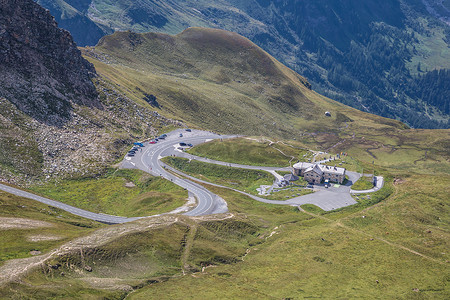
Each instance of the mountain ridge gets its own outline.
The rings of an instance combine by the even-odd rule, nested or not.
[[[113,3],[98,0],[86,2],[80,13],[107,28],[105,34],[115,31],[156,32],[176,34],[190,26],[218,28],[236,32],[250,39],[286,65],[307,78],[315,90],[324,95],[361,110],[400,120],[415,128],[449,128],[450,113],[444,109],[448,104],[435,105],[435,101],[422,96],[418,83],[417,74],[424,74],[435,69],[449,69],[450,54],[449,47],[450,27],[428,11],[426,5],[420,0],[388,0],[381,3],[375,0],[357,1],[272,1],[250,0],[192,1],[188,0],[155,2],[147,0],[136,2],[121,0]],[[442,88],[434,91],[438,96],[445,95],[448,90]],[[438,5],[437,1],[429,1],[435,9]],[[71,27],[75,33],[83,29]],[[56,9],[55,13],[59,14],[65,9]],[[72,5],[74,0],[66,0]]]
[[[138,102],[142,101],[144,94],[152,94],[162,106],[161,113],[182,118],[189,123],[223,132],[240,132],[244,134],[262,134],[273,136],[275,132],[291,137],[302,126],[307,129],[336,131],[336,125],[351,119],[366,118],[400,128],[404,128],[404,124],[360,112],[321,96],[314,92],[305,78],[283,65],[259,47],[244,37],[224,30],[192,27],[174,36],[157,33],[149,33],[117,32],[112,35],[103,37],[95,48],[87,48],[82,51],[96,67],[99,74],[113,80],[119,89]],[[329,109],[333,115],[330,119],[323,114]],[[348,112],[356,117],[344,117]],[[107,57],[107,61],[102,61],[99,57]]]
[[[43,8],[31,0],[1,0],[0,5],[0,24],[1,28],[0,45],[0,50],[2,54],[0,58],[0,96],[4,97],[13,103],[22,111],[40,121],[49,124],[60,124],[71,117],[70,115],[72,103],[93,107],[102,108],[97,98],[97,92],[91,80],[95,75],[95,70],[92,65],[82,58],[81,54],[68,31],[58,28],[54,18]]]

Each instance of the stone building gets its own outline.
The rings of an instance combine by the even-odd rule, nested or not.
[[[300,162],[293,165],[293,174],[303,176],[305,180],[311,183],[320,183],[324,180],[328,180],[331,182],[336,182],[342,184],[345,178],[345,174],[346,170],[345,168],[322,165],[313,163]]]

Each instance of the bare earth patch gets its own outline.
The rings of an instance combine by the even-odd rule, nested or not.
[[[21,276],[25,275],[31,270],[40,266],[53,257],[59,256],[74,251],[78,252],[85,248],[97,247],[126,234],[147,230],[150,228],[159,228],[169,226],[184,219],[191,219],[200,221],[213,220],[222,220],[232,218],[234,214],[222,214],[220,215],[213,215],[190,218],[183,216],[166,215],[162,216],[145,218],[129,223],[120,224],[102,228],[95,231],[86,236],[80,237],[66,243],[58,248],[53,250],[48,253],[31,257],[19,259],[14,259],[6,261],[0,268],[0,286],[9,282],[19,280]],[[103,282],[97,281],[97,286],[103,285],[105,287],[109,284],[115,284],[115,282]],[[127,288],[126,284],[116,284],[116,288]],[[25,219],[24,220],[43,223],[47,226],[51,226],[50,223]],[[5,219],[21,220],[16,218],[0,218],[0,223]]]
[[[127,182],[126,184],[125,182],[125,187],[132,188],[137,186],[132,182]]]
[[[395,178],[394,181],[394,185],[398,185],[403,183],[407,181],[401,178]]]
[[[4,217],[0,217],[0,230],[17,229],[30,229],[42,227],[50,227],[54,226],[52,224],[48,222],[35,220],[31,219],[20,218]]]
[[[32,235],[27,237],[27,241],[33,242],[48,241],[52,241],[61,239],[61,237],[52,235]]]
[[[90,277],[86,278],[81,278],[82,281],[84,281],[89,284],[94,288],[106,289],[113,290],[122,290],[130,292],[134,289],[129,285],[125,283],[126,281],[121,279],[115,278],[103,278],[93,277]]]

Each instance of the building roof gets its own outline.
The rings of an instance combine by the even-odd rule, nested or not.
[[[295,181],[299,180],[299,177],[291,173],[289,174],[284,175],[284,179],[287,181]]]
[[[341,167],[323,165],[310,163],[302,162],[300,162],[293,165],[293,168],[296,169],[304,170],[304,172],[308,172],[314,169],[315,169],[315,172],[321,175],[324,173],[342,175],[346,174],[345,173],[346,169]]]
[[[305,169],[314,165],[313,163],[301,162],[299,162],[293,165],[294,170],[295,169]]]
[[[344,175],[346,170],[345,168],[333,166],[321,166],[323,171],[326,173],[328,173],[340,175]]]
[[[309,167],[303,172],[306,173],[312,171],[318,174],[318,175],[322,175],[323,173],[323,171],[320,165],[316,164],[314,165]]]

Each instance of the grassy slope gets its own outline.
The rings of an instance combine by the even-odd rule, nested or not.
[[[296,162],[298,158],[308,153],[308,151],[299,147],[278,143],[271,144],[268,140],[240,138],[235,138],[222,141],[213,141],[196,146],[189,151],[189,153],[199,156],[221,161],[250,165],[284,167],[289,166],[289,162],[294,156],[293,162]]]
[[[146,216],[171,211],[178,207],[182,206],[187,198],[187,193],[181,188],[164,179],[153,177],[143,172],[136,170],[111,170],[111,173],[95,179],[90,178],[71,180],[66,180],[59,182],[36,186],[32,188],[33,191],[53,199],[91,211],[130,217],[135,216]],[[131,183],[135,186],[126,187],[127,183]]]
[[[234,168],[218,165],[205,163],[197,161],[181,158],[167,157],[163,161],[174,167],[191,176],[193,176],[206,181],[233,188],[253,194],[257,194],[256,188],[262,185],[271,185],[274,179],[273,175],[269,174],[268,172],[262,171]]]
[[[352,189],[355,190],[367,190],[373,188],[374,185],[373,184],[371,180],[371,178],[365,177],[364,176],[355,181],[357,182],[353,184]]]
[[[302,141],[304,147],[331,151],[337,153],[344,151],[366,162],[375,161],[378,165],[409,169],[413,163],[413,171],[448,173],[448,150],[449,130],[422,130],[406,129],[402,123],[358,111],[317,94],[304,86],[305,79],[281,64],[248,40],[234,33],[212,29],[190,28],[175,36],[151,33],[143,34],[119,32],[104,38],[95,49],[85,49],[84,54],[96,66],[97,72],[115,84],[116,88],[140,104],[144,105],[143,93],[154,94],[162,107],[160,114],[184,120],[190,125],[220,132],[267,136],[273,138],[296,139]],[[324,117],[324,111],[330,111],[333,117]]]
[[[0,136],[0,176],[7,176],[7,174],[19,174],[23,176],[25,174],[33,176],[39,175],[43,162],[43,156],[39,149],[33,133],[33,129],[30,125],[30,118],[19,112],[15,106],[4,98],[0,98],[0,104],[2,108],[0,111],[0,130],[2,133]]]
[[[270,230],[283,223],[310,219],[310,216],[300,214],[295,209],[288,207],[278,207],[252,201],[238,194],[224,191],[230,207],[235,214],[234,218],[217,221],[207,218],[194,220],[178,216],[177,223],[166,225],[160,221],[160,227],[152,229],[142,229],[137,232],[122,235],[118,238],[101,246],[92,248],[87,244],[82,255],[78,252],[55,258],[51,264],[62,264],[59,269],[44,268],[36,270],[26,277],[25,284],[13,283],[0,288],[0,293],[10,299],[61,297],[67,299],[79,298],[81,294],[94,299],[105,297],[109,299],[121,299],[133,288],[138,288],[157,282],[163,282],[180,276],[182,270],[189,272],[199,272],[202,266],[233,263],[239,261],[249,247],[265,243]],[[85,265],[92,266],[92,272],[83,271]]]
[[[0,265],[5,261],[10,259],[31,257],[30,250],[37,250],[44,253],[78,236],[87,234],[96,228],[102,227],[102,224],[72,215],[64,211],[27,199],[15,196],[4,192],[0,192],[0,217],[17,218],[28,219],[48,222],[52,226],[46,227],[26,228],[28,229],[19,228],[4,230],[0,228]],[[44,240],[33,242],[28,241],[31,236],[41,236],[58,237],[54,240]]]
[[[126,293],[112,287],[121,284],[131,285],[138,289],[130,297],[139,299],[158,298],[186,298],[188,294],[196,298],[209,298],[214,295],[220,299],[245,297],[272,298],[338,297],[349,298],[368,297],[435,299],[445,298],[449,291],[445,283],[449,275],[446,266],[449,232],[448,205],[445,200],[449,181],[438,176],[405,176],[396,180],[397,184],[388,183],[387,187],[395,192],[392,196],[373,206],[363,204],[338,211],[314,216],[299,212],[294,208],[277,206],[256,202],[235,192],[209,186],[207,187],[227,200],[229,208],[235,217],[227,222],[210,222],[201,226],[195,226],[189,221],[164,230],[153,230],[120,237],[112,243],[85,253],[85,261],[95,269],[90,273],[62,269],[67,275],[63,277],[58,274],[61,270],[44,273],[38,270],[26,279],[34,288],[14,284],[6,287],[1,291],[6,295],[19,292],[22,297],[30,294],[74,298],[81,293],[103,296],[107,294],[118,296]],[[177,276],[182,266],[180,260],[186,264],[185,271],[198,272],[193,276]],[[180,256],[179,251],[190,237],[190,251]],[[103,280],[114,283],[106,290],[101,288]],[[200,274],[201,267],[210,264],[217,265]],[[70,259],[77,266],[82,265],[76,255]],[[241,260],[247,248],[250,253]],[[61,285],[67,286],[64,290],[59,289]],[[421,256],[411,252],[416,250]]]
[[[449,180],[438,182],[436,176],[405,178],[405,182],[396,186],[394,196],[379,204],[356,213],[351,208],[306,221],[284,224],[270,242],[253,247],[244,262],[208,269],[206,273],[174,279],[168,282],[149,286],[131,295],[133,299],[144,299],[149,296],[177,298],[189,296],[197,298],[208,298],[213,296],[220,299],[245,297],[252,298],[287,298],[300,299],[308,297],[343,298],[357,298],[361,297],[415,299],[441,299],[447,297],[450,292],[446,283],[449,275],[446,263],[449,236],[448,227],[448,206],[441,202],[446,195],[444,189]],[[410,251],[420,252],[425,256],[418,256]],[[414,218],[404,218],[412,214]],[[429,200],[423,202],[424,196]]]
[[[248,40],[234,33],[212,29],[190,28],[178,35],[119,33],[103,38],[93,53],[89,48],[85,53],[94,64],[98,72],[119,85],[121,90],[136,101],[142,102],[142,91],[156,96],[163,107],[162,113],[171,116],[176,116],[191,124],[221,132],[235,132],[271,136],[295,137],[305,130],[312,131],[328,131],[335,132],[349,118],[354,119],[356,124],[373,127],[402,127],[401,123],[365,114],[323,97],[305,87],[306,80],[277,61]],[[329,118],[324,116],[324,111],[331,111],[333,116]]]

